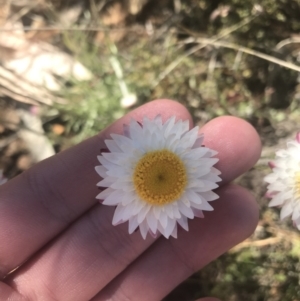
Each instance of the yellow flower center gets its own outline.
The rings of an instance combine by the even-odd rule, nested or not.
[[[187,183],[187,176],[184,164],[180,158],[175,154],[168,150],[160,150],[147,153],[140,159],[135,168],[133,178],[134,185],[137,193],[142,200],[152,205],[163,205],[171,203],[176,200],[182,195]]]

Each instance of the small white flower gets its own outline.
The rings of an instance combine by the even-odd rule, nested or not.
[[[176,122],[174,115],[163,124],[161,117],[157,116],[154,120],[149,120],[146,116],[143,120],[143,126],[133,119],[128,126],[124,126],[124,135],[111,134],[112,140],[105,140],[109,152],[104,152],[97,158],[102,165],[96,166],[96,170],[103,179],[97,185],[101,187],[107,187],[96,198],[103,200],[102,204],[116,207],[112,223],[116,225],[128,221],[130,235],[139,227],[142,236],[145,240],[148,231],[154,238],[160,231],[167,239],[171,236],[177,237],[177,223],[188,232],[188,218],[203,217],[202,210],[210,211],[214,209],[208,202],[217,199],[218,195],[211,191],[219,186],[215,183],[221,180],[220,171],[212,166],[219,160],[213,157],[218,152],[202,146],[203,136],[198,134],[198,126],[189,131],[189,122],[180,120]]]
[[[300,231],[300,135],[297,134],[296,140],[287,142],[287,149],[280,150],[276,152],[276,157],[274,161],[269,163],[269,164],[272,169],[272,173],[266,176],[264,180],[268,183],[266,196],[272,199],[269,204],[270,207],[278,206],[282,207],[280,214],[281,219],[291,216],[294,223]]]
[[[3,174],[3,170],[0,170],[0,185],[1,185],[7,182],[7,180],[4,176]]]

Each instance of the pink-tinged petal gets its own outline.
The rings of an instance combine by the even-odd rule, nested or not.
[[[158,237],[158,233],[156,232],[157,233],[153,233],[151,229],[149,229],[149,232],[152,237],[156,239]]]
[[[123,124],[123,132],[124,136],[127,136],[125,137],[130,138],[130,134],[129,127],[127,124]]]
[[[300,142],[300,132],[297,132],[296,136],[296,140],[299,144]]]
[[[195,208],[192,208],[194,215],[199,218],[204,218],[204,216],[203,211]]]
[[[272,198],[279,193],[276,191],[267,191],[264,196],[267,198]]]
[[[269,161],[268,164],[268,166],[272,169],[276,167],[275,163],[273,161]]]

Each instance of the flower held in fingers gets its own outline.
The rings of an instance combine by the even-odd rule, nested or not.
[[[188,218],[203,217],[203,210],[214,210],[208,202],[219,198],[212,190],[219,186],[215,183],[221,180],[219,176],[220,172],[212,166],[219,160],[213,157],[217,152],[202,146],[203,136],[198,134],[198,126],[189,131],[189,122],[180,120],[176,122],[173,116],[164,123],[159,115],[154,120],[149,120],[146,116],[143,120],[143,126],[133,119],[128,126],[124,126],[124,135],[111,134],[112,140],[106,140],[105,142],[110,152],[103,152],[98,158],[101,164],[95,169],[103,179],[97,185],[101,187],[107,187],[97,197],[104,205],[117,206],[113,218],[113,225],[129,221],[129,233],[134,232],[138,227],[144,239],[149,231],[155,237],[160,231],[167,239],[171,236],[177,237],[177,224],[188,231]]]
[[[282,208],[280,214],[281,219],[291,216],[294,223],[300,231],[300,136],[298,133],[296,140],[287,142],[287,148],[276,152],[276,157],[274,161],[270,163],[273,172],[265,177],[265,181],[270,184],[267,187],[268,190],[266,195],[271,198],[269,205],[270,207],[277,206],[281,206]]]

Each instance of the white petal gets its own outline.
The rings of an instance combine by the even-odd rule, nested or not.
[[[167,214],[163,211],[161,209],[159,221],[163,229],[165,229],[167,225],[168,219],[168,218]]]
[[[219,197],[215,192],[211,191],[206,191],[208,192],[201,192],[201,196],[207,201],[212,201],[218,199]]]
[[[152,209],[147,215],[147,217],[146,217],[148,225],[150,229],[153,233],[154,235],[157,231],[157,227],[158,221],[155,217],[152,211]]]
[[[200,204],[194,203],[191,204],[191,206],[197,209],[203,210],[206,211],[211,211],[215,210],[213,208],[207,201],[203,200],[204,201]]]
[[[284,205],[281,210],[280,214],[280,218],[283,219],[292,214],[293,209],[291,203],[288,203]]]
[[[129,234],[131,234],[135,231],[139,224],[136,217],[133,217],[129,219]]]
[[[105,189],[99,193],[96,197],[98,199],[104,200],[107,196],[108,197],[113,191],[114,193],[114,189],[110,188],[107,188]]]
[[[220,175],[221,173],[219,170],[214,167],[211,167],[211,172],[217,175]]]
[[[155,215],[156,219],[159,219],[160,217],[161,210],[160,206],[154,206],[153,209],[154,217]]]
[[[173,205],[173,214],[176,219],[179,219],[181,216],[180,212],[176,203],[174,204]]]
[[[202,180],[198,182],[202,182],[202,185],[195,188],[195,191],[200,192],[206,192],[210,190],[215,189],[219,187],[220,186],[216,184],[216,183],[208,181],[201,179]]]
[[[112,223],[114,226],[118,224],[123,221],[123,212],[124,208],[123,206],[119,204],[116,208],[114,214]]]
[[[111,136],[118,146],[124,153],[129,152],[129,153],[133,151],[134,149],[133,143],[131,139],[127,137],[121,135],[115,134],[111,134]]]
[[[190,202],[197,203],[197,204],[201,204],[203,201],[202,197],[191,189],[188,189],[185,194],[186,194],[186,195]]]
[[[116,205],[120,203],[120,199],[122,196],[122,191],[118,190],[114,190],[116,191],[113,191],[110,195],[105,198],[102,204],[104,205],[108,205],[111,206]]]
[[[120,199],[120,204],[121,202],[123,206],[125,206],[130,203],[132,202],[133,204],[136,199],[136,194],[135,196],[134,192],[124,192],[123,190],[122,195],[122,197]]]
[[[125,221],[126,221],[133,217],[132,210],[134,205],[132,204],[134,203],[131,203],[125,206],[122,207],[124,207],[122,220]]]
[[[184,216],[181,217],[181,218],[177,220],[178,224],[184,229],[187,231],[189,230],[187,218]]]
[[[299,217],[300,219],[300,214],[299,207],[296,207],[293,212],[292,216],[292,220],[294,220],[294,221],[298,219]]]
[[[161,128],[162,128],[162,118],[160,114],[156,116],[153,121],[155,122],[155,124]]]
[[[164,137],[167,139],[168,135],[175,123],[176,118],[177,117],[173,116],[171,118],[167,120],[167,121],[163,126]]]
[[[281,194],[277,193],[279,194],[275,195],[269,204],[269,207],[278,206],[283,204],[284,203],[284,199],[283,199]]]
[[[102,156],[97,156],[98,160],[105,168],[109,170],[110,169],[114,167],[116,167],[118,166],[110,162]]]
[[[143,238],[143,239],[147,239],[146,238],[149,228],[145,220],[144,222],[139,225],[140,232]]]
[[[275,181],[276,179],[277,181],[278,175],[274,173],[272,173],[268,175],[264,178],[264,182],[265,180],[267,183],[271,183]]]
[[[164,233],[161,233],[167,238],[169,238],[173,231],[176,225],[176,221],[173,219],[168,218],[167,227],[166,225]]]
[[[203,142],[204,138],[204,134],[200,134],[196,140],[193,146],[192,145],[193,150],[194,148],[198,148],[202,147]]]
[[[177,238],[177,223],[175,223],[175,226],[172,233],[171,234],[172,237]]]
[[[97,186],[102,187],[110,187],[116,180],[116,178],[112,177],[107,177],[105,178],[99,182],[98,181]]]
[[[108,148],[110,152],[120,153],[122,152],[120,148],[118,146],[114,140],[107,140],[109,139],[105,140],[105,143]]]
[[[295,223],[298,230],[300,230],[300,218],[296,219],[298,220],[294,220]]]
[[[138,199],[133,201],[133,206],[134,204],[132,211],[133,209],[132,214],[134,215],[138,215],[141,210],[146,206],[144,202],[143,202]]]
[[[183,202],[179,201],[178,204],[179,209],[182,214],[191,219],[195,218],[194,217],[194,215],[192,209],[186,206]]]
[[[144,206],[140,211],[138,214],[138,222],[141,223],[143,222],[146,217],[147,214],[150,209],[150,205],[144,205]]]
[[[212,182],[220,182],[222,179],[218,176],[213,173],[208,173],[210,174],[205,175],[205,179]]]
[[[103,166],[96,166],[95,169],[98,174],[103,178],[104,178],[108,175],[106,173],[107,169]]]

